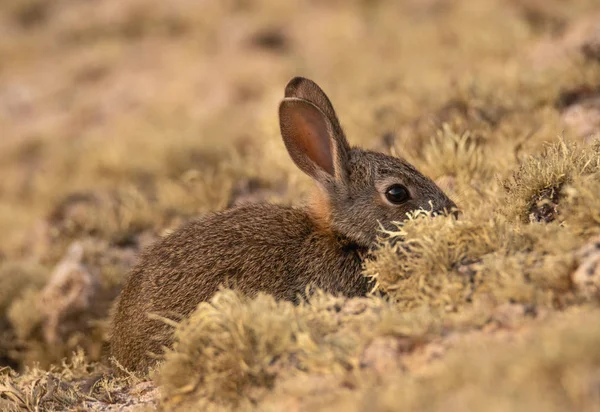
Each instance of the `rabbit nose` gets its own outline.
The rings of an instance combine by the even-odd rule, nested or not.
[[[445,206],[444,210],[446,210],[446,213],[452,216],[457,220],[461,220],[459,219],[461,218],[463,213],[462,212],[453,201],[448,199],[448,201],[446,205]]]
[[[435,215],[439,215],[450,216],[452,217],[456,220],[460,220],[462,213],[460,210],[454,208],[454,209],[447,210],[449,209],[444,209],[439,212],[434,214]]]
[[[462,211],[458,209],[456,205],[452,202],[451,203],[444,206],[444,207],[440,208],[438,212],[435,213],[435,215],[443,215],[450,216],[454,217],[455,220],[460,220],[460,219],[462,215]]]

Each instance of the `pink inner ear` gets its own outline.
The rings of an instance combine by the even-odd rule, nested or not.
[[[334,168],[330,144],[330,133],[323,115],[317,110],[309,106],[300,106],[292,113],[292,126],[295,130],[293,134],[298,148],[301,151],[307,156],[319,167],[331,175],[334,175]]]

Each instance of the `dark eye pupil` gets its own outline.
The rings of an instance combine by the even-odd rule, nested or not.
[[[387,190],[385,194],[387,199],[392,203],[397,204],[405,202],[409,199],[409,195],[408,190],[404,186],[397,184],[390,186]]]

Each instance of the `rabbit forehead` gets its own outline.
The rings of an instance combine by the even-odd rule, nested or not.
[[[376,186],[378,190],[383,190],[382,186],[400,183],[407,185],[426,186],[435,185],[432,181],[421,173],[413,166],[403,159],[389,156],[379,152],[366,151],[359,149],[353,149],[350,154],[348,172],[352,186],[353,185],[361,186],[367,184]]]

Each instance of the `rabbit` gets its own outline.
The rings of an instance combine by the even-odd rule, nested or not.
[[[280,132],[286,148],[294,164],[316,182],[315,196],[307,207],[289,207],[265,203],[245,204],[192,221],[157,242],[142,253],[137,265],[133,268],[115,307],[110,342],[111,355],[128,371],[147,372],[163,348],[172,344],[172,326],[148,314],[183,319],[193,311],[199,303],[209,300],[221,286],[233,283],[241,293],[251,296],[262,290],[278,299],[296,302],[302,298],[310,285],[331,293],[351,297],[368,295],[372,284],[361,272],[364,256],[375,242],[380,226],[392,229],[391,222],[405,220],[408,212],[422,208],[438,212],[455,210],[456,206],[436,184],[403,159],[349,146],[330,100],[317,84],[307,78],[295,77],[286,85],[284,98],[279,105]]]

